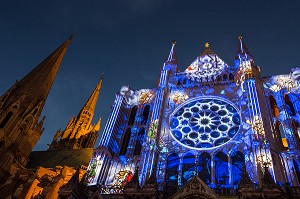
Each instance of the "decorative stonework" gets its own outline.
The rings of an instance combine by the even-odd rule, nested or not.
[[[199,97],[191,100],[179,107],[174,111],[170,118],[170,126],[172,135],[174,139],[184,146],[197,149],[217,147],[227,142],[237,134],[241,122],[241,118],[236,107],[228,101],[221,98],[209,97]]]

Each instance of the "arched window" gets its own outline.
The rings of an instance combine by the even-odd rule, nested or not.
[[[201,180],[207,184],[209,184],[211,181],[211,157],[209,153],[205,152],[204,152],[199,156],[198,173],[198,177],[202,179]]]
[[[183,185],[187,183],[192,177],[196,175],[196,169],[195,160],[195,156],[191,153],[186,153],[188,154],[184,155],[183,159],[182,176],[183,174],[182,179]]]
[[[165,180],[166,178],[166,190],[168,194],[168,195],[172,195],[177,191],[178,185],[178,172],[180,161],[180,159],[178,155],[174,153],[170,155],[169,155],[167,159],[166,175]]]
[[[120,151],[120,155],[125,155],[127,151],[128,146],[131,135],[131,130],[132,129],[128,128],[124,135],[122,145]]]
[[[138,134],[136,142],[134,151],[134,155],[139,155],[141,154],[142,144],[144,139],[145,133],[145,129],[143,128]]]
[[[128,121],[128,125],[133,125],[133,123],[134,123],[137,110],[137,106],[134,106],[131,110],[130,116]]]
[[[11,110],[5,117],[0,124],[0,128],[4,128],[4,127],[10,119],[13,114],[13,113]]]
[[[271,96],[270,94],[269,98],[272,111],[272,113],[274,117],[278,117],[279,115],[279,110],[275,99],[272,94]]]
[[[296,114],[294,107],[291,101],[289,96],[287,95],[289,94],[285,94],[284,96],[284,100],[287,106],[286,106],[288,114],[292,116],[295,116]]]
[[[226,185],[229,184],[229,180],[228,163],[228,158],[226,154],[222,152],[218,152],[215,156],[215,172],[216,184],[222,185]]]
[[[150,106],[148,105],[144,108],[143,112],[142,116],[143,114],[143,120],[141,121],[141,125],[145,125],[147,122],[149,114],[150,108]]]
[[[234,76],[231,72],[229,75],[229,80],[234,80]]]
[[[223,81],[227,81],[228,79],[228,77],[225,73],[223,76]]]
[[[278,140],[280,145],[281,145],[281,147],[287,148],[288,146],[287,140],[285,134],[282,124],[278,121],[277,120],[275,127],[275,132],[276,130],[275,134]]]
[[[232,165],[232,181],[234,185],[236,185],[240,182],[242,171],[243,166],[245,163],[244,154],[242,152],[238,151],[237,152],[233,152],[231,155]]]
[[[27,132],[30,128],[33,122],[33,120],[32,116],[30,116],[26,118],[25,121],[25,129]]]

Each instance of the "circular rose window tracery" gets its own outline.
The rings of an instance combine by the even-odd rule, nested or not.
[[[216,147],[228,142],[231,138],[235,136],[239,129],[241,118],[236,107],[230,102],[224,99],[215,97],[200,97],[189,101],[183,104],[179,107],[171,114],[170,119],[170,123],[171,133],[174,138],[181,144],[188,147],[199,149]]]

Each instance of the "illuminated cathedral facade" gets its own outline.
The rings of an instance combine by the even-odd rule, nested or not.
[[[226,192],[237,195],[241,198],[253,197],[259,198],[263,195],[272,198],[283,198],[288,191],[283,187],[298,187],[300,180],[300,170],[299,153],[300,141],[299,137],[300,119],[300,95],[299,91],[300,69],[294,67],[290,74],[267,77],[261,77],[261,68],[255,64],[253,57],[240,36],[237,51],[233,67],[227,64],[206,44],[203,52],[183,71],[179,71],[174,42],[168,57],[161,68],[160,78],[155,88],[134,90],[127,86],[123,86],[117,94],[111,110],[111,114],[104,129],[99,145],[94,151],[86,176],[86,181],[89,187],[98,187],[98,191],[103,198],[218,198]]]

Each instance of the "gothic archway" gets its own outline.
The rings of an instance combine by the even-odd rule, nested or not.
[[[288,94],[285,94],[284,96],[284,100],[287,106],[286,106],[288,114],[292,116],[295,116],[296,114],[294,107]]]
[[[201,180],[207,184],[209,184],[211,181],[211,157],[209,153],[205,152],[204,152],[199,156],[198,167],[198,176]]]
[[[245,161],[244,154],[242,152],[238,151],[234,152],[232,152],[231,156],[232,168],[232,172],[231,170],[232,176],[232,182],[235,186],[236,185],[240,182],[242,172],[242,168],[245,163]]]
[[[218,152],[215,156],[215,174],[216,184],[222,185],[226,185],[229,184],[229,176],[228,163],[228,159],[227,155],[223,152]]]
[[[194,155],[191,153],[186,153],[183,158],[182,175],[182,183],[183,185],[187,183],[192,177],[196,175],[196,170],[195,159],[195,155]]]
[[[167,159],[166,176],[165,175],[166,187],[166,191],[168,195],[172,195],[173,194],[177,191],[178,185],[178,171],[180,162],[180,158],[179,158],[178,154],[174,153],[170,155],[169,155]]]
[[[127,131],[126,131],[122,141],[122,145],[120,149],[120,155],[126,155],[127,150],[129,142],[131,135],[131,128],[128,128]]]

